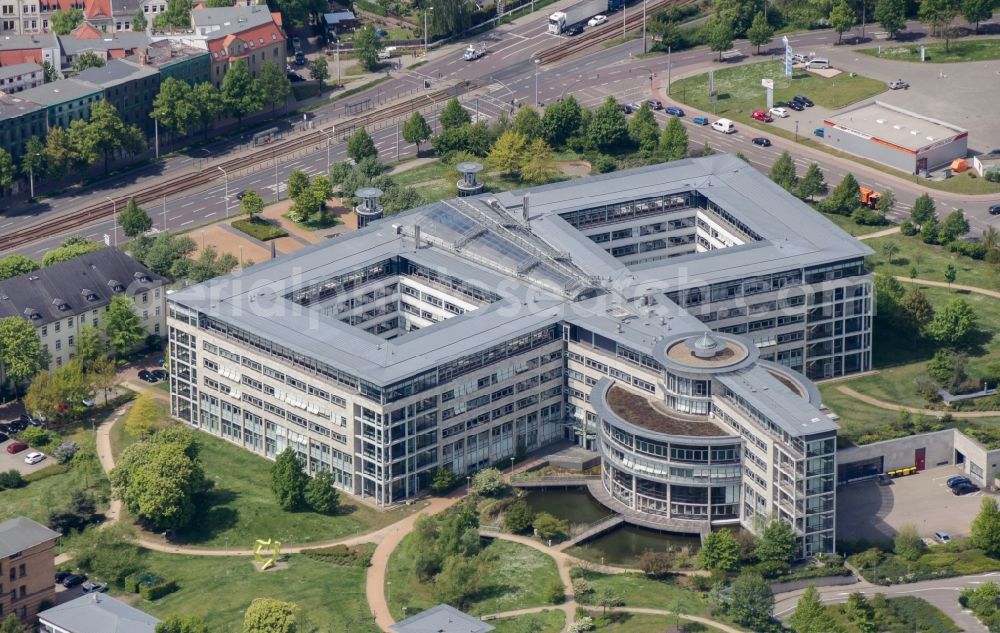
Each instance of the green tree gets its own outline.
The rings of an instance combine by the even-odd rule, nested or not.
[[[72,71],[79,73],[89,68],[100,68],[106,66],[106,57],[93,51],[85,51],[77,56],[76,60],[72,63]]]
[[[960,0],[921,0],[918,12],[918,19],[930,29],[932,35],[943,37],[945,41],[945,52],[949,51],[952,33],[950,25],[960,11]]]
[[[979,25],[981,21],[990,19],[994,10],[995,0],[961,0],[960,10],[963,17],[971,24],[975,23],[975,34],[979,35]]]
[[[874,18],[888,34],[889,39],[894,38],[897,33],[905,29],[906,24],[907,0],[878,0],[875,7]]]
[[[0,194],[12,186],[14,177],[17,171],[12,156],[5,150],[0,147]]]
[[[440,572],[435,578],[434,587],[434,594],[436,599],[459,609],[465,609],[477,592],[480,583],[478,569],[474,561],[457,556],[453,556],[446,559]]]
[[[19,316],[13,316],[0,319],[0,360],[6,377],[12,384],[17,394],[20,386],[32,379],[47,363],[47,355],[42,345],[38,332],[30,322]]]
[[[800,198],[812,201],[815,196],[820,195],[825,195],[828,191],[828,186],[825,181],[823,173],[817,163],[811,163],[807,169],[806,174],[798,181],[798,195]]]
[[[85,369],[88,373],[91,387],[95,392],[99,390],[103,392],[104,396],[104,404],[108,403],[108,392],[116,387],[120,382],[117,372],[117,363],[112,359],[102,356],[89,365],[84,365]],[[97,328],[92,328],[95,333]]]
[[[474,5],[463,0],[436,0],[433,5],[434,9],[430,14],[429,34],[433,37],[442,36],[456,36],[472,26],[472,21]]]
[[[875,610],[863,594],[859,592],[855,592],[850,595],[847,602],[845,610],[851,622],[863,633],[875,633],[881,630],[876,620],[876,615]]]
[[[365,157],[378,157],[378,151],[371,137],[364,128],[358,128],[351,136],[348,141],[347,148],[347,153],[356,163],[360,163]]]
[[[790,564],[794,557],[796,547],[795,536],[789,523],[775,517],[768,524],[764,530],[757,544],[755,552],[756,556],[761,562]]]
[[[899,253],[900,247],[894,241],[888,241],[882,244],[882,251],[886,258],[887,263],[891,265],[893,261],[895,255]]]
[[[54,419],[73,417],[83,409],[82,400],[92,396],[92,386],[77,358],[55,368],[50,372],[41,372],[35,376],[24,397],[25,408],[32,413]]]
[[[207,138],[209,126],[225,111],[226,105],[222,93],[210,82],[203,82],[194,86],[191,92],[191,98],[198,116],[198,121],[202,127],[203,133]]]
[[[144,333],[139,318],[136,313],[133,301],[124,295],[115,295],[107,308],[104,319],[104,334],[109,345],[119,354],[123,354],[138,345],[144,338]]]
[[[468,111],[464,108],[456,97],[449,100],[438,116],[442,130],[448,130],[461,127],[471,123],[471,117]]]
[[[613,587],[606,585],[598,590],[595,597],[597,602],[603,609],[603,615],[606,615],[608,608],[612,608],[622,606],[624,605],[624,601],[615,591]]]
[[[906,321],[913,331],[915,338],[923,333],[934,317],[934,309],[924,294],[917,285],[912,285],[899,304],[902,314],[906,317]]]
[[[91,132],[90,125],[82,119],[76,119],[71,122],[67,132],[69,145],[73,149],[71,154],[72,160],[71,165],[76,171],[81,172],[97,161],[100,156],[100,152],[97,146],[95,135]]]
[[[110,158],[117,151],[122,149],[126,135],[126,128],[114,105],[104,100],[99,100],[91,106],[89,122],[87,128],[88,134],[91,138],[95,150],[104,155],[105,170],[107,173]]]
[[[550,180],[554,172],[551,147],[541,138],[536,138],[528,144],[523,162],[520,169],[521,179],[525,182],[542,184]]]
[[[846,0],[841,0],[837,4],[833,5],[829,14],[829,21],[831,26],[838,34],[838,43],[842,42],[843,33],[854,27],[857,19],[854,11]]]
[[[354,51],[359,63],[363,69],[369,72],[377,70],[381,64],[378,55],[382,47],[380,42],[373,29],[369,25],[355,31],[353,41]]]
[[[797,602],[795,610],[789,621],[793,630],[797,633],[835,633],[840,629],[831,617],[822,603],[814,584],[810,583],[805,591]]]
[[[687,157],[688,151],[689,139],[686,130],[678,117],[670,117],[660,138],[658,150],[658,156],[664,161],[673,161],[680,160]]]
[[[732,26],[729,20],[720,17],[717,15],[710,19],[706,26],[707,42],[710,50],[719,53],[718,61],[722,62],[722,53],[731,49],[733,44],[734,34]]]
[[[882,192],[877,203],[876,208],[883,218],[887,217],[894,209],[896,203],[896,199],[893,191],[888,189]]]
[[[423,116],[419,111],[414,111],[402,128],[402,134],[405,141],[409,143],[415,144],[418,157],[420,153],[420,145],[428,140],[432,135],[432,129]]]
[[[43,255],[41,263],[43,267],[71,260],[81,255],[101,249],[103,245],[93,242],[65,244],[48,251]]]
[[[773,164],[769,173],[770,179],[777,184],[788,191],[793,191],[796,185],[797,178],[795,166],[789,151],[783,151],[779,157]]]
[[[833,190],[828,198],[822,202],[820,206],[823,211],[828,213],[840,215],[850,215],[859,203],[859,185],[853,174],[847,173],[841,181]]]
[[[296,614],[299,610],[298,606],[292,603],[269,598],[255,598],[245,612],[243,628],[243,633],[298,633],[299,629]]]
[[[704,569],[715,572],[723,572],[735,570],[739,562],[739,550],[738,545],[729,530],[717,530],[709,533],[704,540],[703,546],[699,554],[699,564]]]
[[[137,205],[134,198],[130,197],[123,211],[119,214],[118,221],[121,226],[124,233],[130,238],[135,238],[150,230],[153,226],[152,218],[145,211]]]
[[[305,492],[308,481],[308,477],[303,469],[303,463],[294,450],[290,447],[279,453],[271,467],[271,486],[279,506],[286,511],[293,511],[302,508],[305,503]]]
[[[160,29],[171,29],[175,28],[184,29],[190,27],[190,13],[193,7],[193,0],[169,0],[165,11],[154,18],[154,26]]]
[[[944,275],[945,279],[950,286],[955,281],[957,274],[956,268],[953,263],[948,263],[944,271]]]
[[[222,100],[226,110],[238,119],[238,126],[241,127],[243,117],[261,110],[264,104],[263,96],[259,85],[251,76],[245,60],[238,60],[230,66],[223,79],[221,89]]]
[[[113,496],[121,500],[128,511],[150,523],[157,529],[176,529],[187,525],[195,515],[195,497],[205,490],[205,477],[196,457],[196,450],[186,441],[174,441],[184,436],[161,432],[148,439],[131,445],[125,449],[117,465],[110,473]]]
[[[5,280],[16,276],[33,272],[39,269],[38,263],[23,255],[13,254],[0,259],[0,280]]]
[[[21,170],[22,174],[31,178],[41,178],[46,172],[46,167],[44,155],[44,143],[36,136],[32,136],[25,144],[25,151],[21,159]]]
[[[538,536],[544,539],[550,539],[557,538],[567,533],[568,529],[568,525],[566,521],[558,518],[546,512],[540,512],[535,515],[532,525]]]
[[[273,112],[279,104],[284,106],[291,92],[291,82],[287,76],[274,61],[268,60],[262,65],[260,75],[257,81],[260,88],[262,99],[265,104],[270,104]],[[322,60],[325,66],[327,60],[323,57],[317,59]],[[328,78],[324,75],[323,79]]]
[[[309,176],[299,169],[293,169],[288,178],[287,188],[290,198],[294,199],[298,199],[301,194],[309,188]]]
[[[629,136],[636,145],[638,145],[641,151],[646,154],[652,154],[657,148],[660,134],[660,130],[654,115],[647,102],[643,101],[638,111],[628,124]]]
[[[22,625],[18,616],[14,613],[9,613],[6,617],[0,624],[0,633],[29,633],[28,629],[23,625]]]
[[[332,473],[327,470],[321,470],[309,480],[305,487],[304,496],[305,503],[317,513],[331,515],[337,512],[339,504],[339,494],[334,485],[334,479]]]
[[[487,160],[490,167],[506,175],[516,175],[519,171],[526,158],[527,142],[524,136],[512,130],[503,133],[493,146]]]
[[[743,573],[733,582],[730,597],[728,611],[735,622],[756,631],[763,631],[770,630],[774,601],[773,593],[769,584],[761,575],[754,573]]]
[[[435,472],[431,485],[432,491],[436,494],[443,494],[448,492],[454,488],[458,482],[457,477],[450,467],[439,467]]]
[[[125,429],[128,434],[137,438],[143,438],[153,434],[163,422],[166,416],[162,408],[156,400],[150,393],[144,392],[137,397],[131,408],[125,421]]]
[[[179,279],[185,276],[189,261],[187,257],[197,249],[197,244],[188,236],[176,236],[168,232],[161,232],[151,240],[136,240],[129,245],[131,254],[155,273]]]
[[[995,498],[986,496],[982,499],[980,511],[974,520],[971,527],[971,540],[973,546],[984,551],[988,556],[995,557],[1000,556],[1000,511]]]
[[[916,225],[921,226],[936,219],[936,212],[934,202],[928,194],[924,193],[919,196],[915,201],[910,214],[910,220]]]
[[[310,63],[309,74],[310,72],[310,78],[318,82],[320,87],[321,93],[325,88],[325,82],[329,77],[329,71],[327,59],[323,56],[319,56]]]
[[[141,9],[140,8],[133,17],[131,21],[131,30],[138,33],[145,32],[147,28],[147,21]]]
[[[769,23],[763,12],[758,12],[754,17],[751,25],[747,32],[747,37],[751,45],[755,45],[757,48],[756,54],[759,55],[761,46],[770,42],[774,34],[774,29]]]
[[[628,140],[628,123],[619,105],[613,96],[609,96],[605,101],[594,113],[590,120],[587,130],[587,137],[594,146],[603,151],[619,148]]]
[[[156,625],[155,633],[209,633],[207,626],[204,621],[200,616],[188,616],[184,617],[176,615],[172,615]]]
[[[893,552],[906,560],[913,561],[917,560],[927,548],[914,526],[910,525],[905,525],[899,529],[893,539]]]
[[[940,309],[927,327],[927,334],[941,344],[950,347],[954,347],[963,343],[969,335],[977,329],[977,316],[967,300],[958,297],[952,299]]]
[[[214,246],[209,246],[200,252],[198,257],[195,261],[184,260],[185,266],[182,276],[186,277],[197,284],[230,272],[239,265],[239,261],[230,252],[219,255]]]
[[[542,121],[542,129],[546,140],[553,146],[560,147],[572,136],[580,131],[582,116],[582,108],[573,95],[546,106]]]
[[[264,200],[255,190],[247,190],[244,194],[240,202],[240,211],[248,216],[251,221],[258,215],[263,212],[264,206]]]
[[[45,171],[46,175],[55,180],[59,180],[65,177],[72,168],[76,160],[75,151],[68,131],[62,127],[56,126],[49,130],[45,140],[45,147],[43,151],[46,167]]]
[[[479,494],[486,496],[495,496],[507,488],[502,474],[497,468],[486,468],[476,473],[472,478],[472,488]]]
[[[197,109],[197,105],[192,98],[192,87],[186,82],[169,76],[161,84],[159,90],[153,102],[153,110],[150,116],[163,125],[181,135],[186,134],[191,126],[198,122],[200,115]]]
[[[504,525],[504,529],[515,534],[521,534],[526,532],[531,528],[534,517],[534,512],[524,499],[521,499],[508,506],[503,516]]]
[[[67,11],[58,9],[51,15],[49,21],[53,32],[58,35],[63,36],[68,35],[84,21],[84,14],[81,8],[72,8]]]
[[[528,105],[518,110],[513,120],[512,129],[523,136],[529,142],[533,140],[544,136],[542,122],[542,118],[536,110]]]
[[[970,231],[970,226],[968,221],[965,217],[962,209],[957,209],[946,217],[939,227],[939,240],[941,244],[947,244],[966,235]]]

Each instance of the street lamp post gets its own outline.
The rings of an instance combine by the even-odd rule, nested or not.
[[[467,495],[470,494],[471,490],[471,476],[467,476]]]
[[[511,479],[513,482],[515,456],[514,458],[513,456],[509,459],[511,459]]]
[[[432,5],[425,10],[424,15],[424,56],[426,57],[428,53],[428,13],[434,9]]]
[[[643,54],[647,54],[646,29],[646,0],[643,0],[643,16],[642,20],[643,24],[642,32],[643,46]]]
[[[327,173],[329,174],[331,167],[331,144],[333,137],[331,133],[327,131],[320,127],[320,131],[324,133],[327,137]]]
[[[226,170],[221,166],[217,166],[217,169],[221,171],[224,175],[225,179],[225,191],[226,213],[227,220],[229,216],[229,206],[228,183],[228,174]]]
[[[534,101],[534,105],[537,110],[539,104],[538,97],[538,68],[540,63],[540,59],[535,58],[533,61],[535,65],[535,82]]]
[[[112,203],[113,207],[113,242],[115,247],[117,247],[117,217],[116,204],[115,200],[108,196],[104,197]]]
[[[34,200],[35,196],[34,192],[33,173],[33,159],[29,161],[29,172],[30,194],[30,199]],[[32,155],[35,156],[41,156],[41,154],[37,152]]]

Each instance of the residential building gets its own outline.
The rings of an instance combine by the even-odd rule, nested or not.
[[[87,52],[92,52],[106,60],[115,59],[122,59],[135,54],[147,47],[151,40],[145,32],[139,33],[125,31],[108,34],[85,22],[67,36],[59,36],[59,43],[61,47],[61,58],[60,63],[62,68],[71,67],[80,55]]]
[[[10,94],[18,92],[22,90],[40,85],[44,83],[44,72],[42,66],[33,62],[18,64],[0,67],[0,94]]]
[[[46,133],[46,107],[36,102],[24,99],[22,95],[0,95],[0,147],[9,153],[18,162],[25,151],[25,144],[33,135],[43,139]]]
[[[352,11],[338,11],[324,14],[324,23],[327,30],[328,36],[334,36],[348,29],[355,28],[359,23],[355,15]]]
[[[156,626],[160,621],[156,618],[113,597],[102,593],[94,593],[87,595],[83,595],[39,613],[39,633],[154,633]]]
[[[34,272],[0,281],[0,317],[20,316],[30,321],[38,331],[42,342],[54,366],[59,366],[75,357],[76,342],[83,327],[89,325],[99,328],[103,326],[104,316],[113,297],[121,294],[132,299],[142,326],[147,333],[161,335],[165,330],[165,280],[117,249],[108,247],[82,255],[71,260],[51,265]]]
[[[58,69],[60,61],[60,46],[56,36],[50,33],[31,34],[23,35],[7,34],[0,32],[0,67],[29,63],[41,64],[46,61]],[[9,0],[0,0],[1,4]],[[5,20],[0,19],[0,24]]]
[[[951,124],[899,108],[876,100],[828,117],[824,122],[822,142],[835,149],[863,157],[911,174],[931,170],[950,164],[953,160],[966,157],[968,146],[968,131]]]
[[[28,518],[19,517],[0,523],[0,619],[4,619],[13,613],[26,623],[37,615],[41,602],[52,602],[55,597],[54,577],[55,567],[55,542],[60,534]]]
[[[160,74],[157,69],[146,65],[136,64],[125,60],[111,59],[102,67],[87,68],[74,76],[76,80],[98,86],[102,91],[103,99],[114,106],[125,125],[138,125],[148,136],[153,134],[153,121],[149,115],[153,108],[153,102],[158,92],[160,83]]]
[[[91,106],[103,97],[100,87],[74,79],[65,79],[22,91],[17,95],[26,101],[34,102],[46,107],[46,131],[53,126],[68,127],[74,119],[89,119]]]
[[[211,81],[211,63],[209,54],[206,50],[190,47],[176,41],[166,40],[153,42],[142,52],[128,58],[131,62],[149,66],[158,70],[160,74],[160,84],[169,77],[184,81],[193,86],[199,83]]]
[[[388,507],[424,492],[437,468],[445,466],[462,476],[565,437],[602,454],[607,474],[602,502],[636,521],[662,521],[695,532],[732,521],[757,530],[760,516],[783,516],[794,525],[802,554],[832,551],[836,429],[807,379],[844,375],[870,368],[872,279],[862,260],[872,251],[735,157],[720,155],[651,166],[514,192],[455,198],[378,220],[378,189],[363,192],[368,225],[354,233],[179,292],[168,298],[172,414],[185,422],[270,458],[288,447],[297,451],[311,473],[329,469],[339,487]],[[682,425],[645,428],[629,407],[612,406],[617,389]],[[612,452],[612,440],[636,446],[638,434],[666,468]],[[722,484],[703,474],[718,465]],[[680,453],[659,453],[676,440]],[[616,439],[612,426],[633,437]]]
[[[486,633],[495,630],[493,626],[477,617],[468,615],[457,609],[446,604],[440,604],[394,624],[389,627],[394,633]]]

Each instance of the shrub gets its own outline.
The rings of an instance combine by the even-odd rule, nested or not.
[[[578,599],[584,598],[593,593],[594,589],[590,582],[582,577],[577,577],[573,579],[572,586],[574,596]]]
[[[47,430],[38,427],[30,426],[18,434],[21,440],[33,447],[42,448],[48,446],[55,438],[54,434]]]
[[[536,516],[533,522],[533,526],[538,535],[544,539],[550,539],[557,538],[566,534],[568,527],[567,522],[556,517],[548,513],[540,512]]]
[[[25,481],[20,472],[15,469],[4,472],[0,472],[0,489],[10,489],[19,488],[25,485]]]
[[[53,453],[59,464],[64,464],[72,460],[78,449],[78,444],[72,441],[68,441],[62,443]]]
[[[600,173],[607,173],[615,170],[617,166],[617,162],[614,157],[606,154],[597,154],[591,162],[593,169]]]
[[[519,500],[508,507],[504,515],[504,529],[515,534],[520,534],[526,532],[531,528],[534,517],[534,513],[529,505],[524,500]]]
[[[369,544],[348,547],[342,543],[329,547],[303,550],[302,554],[309,558],[319,561],[341,566],[354,567],[370,567],[374,547]]]
[[[917,227],[912,221],[908,220],[904,220],[900,225],[900,229],[901,233],[905,236],[914,236],[920,231]]]
[[[177,591],[178,587],[175,581],[168,580],[153,584],[141,584],[139,588],[139,593],[144,599],[152,601]]]
[[[1000,169],[994,168],[990,168],[984,172],[984,177],[987,181],[996,183],[1000,183]]]
[[[639,567],[645,575],[653,577],[659,577],[667,575],[671,572],[673,565],[673,557],[669,552],[661,551],[646,550],[640,557],[638,561]]]
[[[543,597],[546,602],[550,604],[559,604],[563,602],[565,598],[565,589],[560,578],[553,578],[545,585],[543,592]]]
[[[472,488],[478,493],[485,496],[495,496],[506,490],[506,485],[502,473],[495,468],[487,468],[476,473],[472,478]]]

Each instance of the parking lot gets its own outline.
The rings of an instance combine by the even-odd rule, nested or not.
[[[948,478],[961,473],[956,466],[945,466],[926,470],[916,474],[891,480],[891,485],[880,486],[873,480],[849,484],[838,489],[837,506],[837,538],[841,540],[890,540],[899,528],[906,525],[914,525],[922,537],[931,537],[936,530],[946,532],[953,536],[968,536],[971,523],[979,510],[982,495],[993,493],[979,492],[963,496],[954,496],[944,483]]]
[[[30,448],[13,455],[9,454],[6,449],[8,445],[16,440],[11,439],[0,444],[0,472],[5,472],[13,469],[19,471],[22,475],[26,475],[30,474],[55,463],[54,459],[46,453],[47,457],[39,463],[32,465],[26,464],[24,460],[25,456],[37,449]]]

